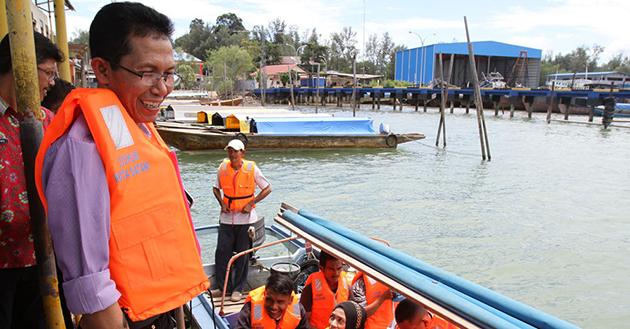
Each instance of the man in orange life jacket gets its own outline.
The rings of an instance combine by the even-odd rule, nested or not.
[[[390,289],[386,286],[361,272],[358,272],[353,279],[350,291],[350,295],[349,299],[359,304],[365,308],[368,316],[365,325],[365,329],[377,329],[389,327],[393,321],[394,317],[394,307],[392,299],[393,295]]]
[[[396,306],[395,315],[397,329],[429,329],[431,324],[431,315],[421,306],[408,299],[404,299]]]
[[[89,31],[91,62],[100,89],[75,89],[66,98],[44,136],[36,162],[36,183],[48,216],[49,226],[58,262],[63,275],[64,294],[71,312],[84,315],[79,325],[84,329],[117,328],[174,327],[170,312],[209,288],[208,280],[203,271],[198,247],[175,155],[162,140],[152,123],[159,113],[159,105],[173,89],[175,66],[170,38],[174,27],[168,17],[139,3],[124,2],[105,5],[95,16]]]
[[[335,258],[322,250],[320,254],[319,263],[320,271],[314,273],[309,276],[301,295],[300,303],[304,305],[311,328],[322,329],[326,328],[329,322],[329,318],[335,306],[339,303],[348,300],[349,283],[346,278],[345,272],[342,271],[342,264],[341,260]]]
[[[266,285],[250,291],[246,301],[240,312],[237,320],[236,329],[269,329],[273,328],[280,329],[309,329],[303,306],[298,302],[297,297],[293,291],[294,283],[286,274],[278,273],[272,273],[267,280]]]
[[[255,205],[271,193],[271,186],[254,161],[245,160],[245,146],[242,141],[235,139],[230,141],[225,148],[228,158],[223,161],[218,169],[216,182],[213,188],[213,192],[221,208],[219,233],[215,255],[215,278],[216,288],[211,292],[215,296],[221,295],[225,279],[229,280],[227,290],[232,292],[231,299],[237,301],[241,299],[241,293],[247,280],[249,257],[248,255],[239,258],[234,264],[230,272],[232,278],[225,278],[228,261],[234,254],[251,248],[251,243],[248,231],[251,225],[259,220],[255,210]],[[257,185],[261,190],[258,195],[254,196]]]

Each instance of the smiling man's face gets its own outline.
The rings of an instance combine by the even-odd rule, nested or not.
[[[115,92],[130,116],[137,122],[153,122],[159,113],[159,106],[174,87],[167,86],[162,79],[153,83],[148,83],[136,75],[118,66],[118,68],[111,71],[104,86]],[[148,35],[144,37],[131,36],[129,40],[132,52],[122,57],[119,64],[138,73],[156,73],[160,74],[171,73],[175,72],[175,62],[173,58],[173,50],[170,40],[165,36]]]

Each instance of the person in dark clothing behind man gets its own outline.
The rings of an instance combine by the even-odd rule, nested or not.
[[[305,311],[293,291],[294,282],[285,274],[279,273],[272,273],[267,280],[266,285],[250,291],[245,303],[239,314],[236,326],[236,329],[265,329],[269,328],[284,329],[309,329]]]
[[[44,317],[40,293],[34,247],[21,146],[19,123],[20,115],[17,110],[16,92],[12,67],[9,35],[5,35],[0,44],[0,328],[44,328]],[[63,60],[62,54],[52,42],[40,33],[34,32],[36,58],[40,101],[55,82],[54,80],[57,75],[57,63]],[[43,108],[44,117],[42,123],[45,130],[52,119],[53,113]]]
[[[56,78],[55,81],[54,86],[48,90],[46,95],[40,104],[54,113],[56,113],[59,107],[62,103],[67,95],[71,91],[76,87],[73,84],[60,78]]]

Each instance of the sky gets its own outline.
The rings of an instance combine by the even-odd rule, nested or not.
[[[357,33],[357,47],[361,50],[364,41],[371,35],[389,32],[394,42],[412,48],[421,46],[421,37],[426,44],[466,41],[463,16],[467,16],[471,41],[482,41],[491,40],[542,49],[543,53],[564,54],[582,45],[589,46],[597,44],[606,48],[599,60],[601,62],[620,52],[630,56],[630,43],[626,21],[630,12],[630,0],[568,0],[492,1],[486,0],[466,1],[348,0],[246,0],[230,1],[208,0],[147,0],[141,2],[169,16],[175,24],[175,38],[188,32],[191,20],[197,17],[213,25],[218,15],[231,12],[242,18],[245,28],[250,29],[256,25],[266,25],[275,18],[283,19],[289,26],[296,26],[302,32],[316,28],[322,40],[329,39],[330,33],[340,31],[345,26],[351,26]],[[89,30],[90,22],[100,7],[111,2],[111,0],[70,0],[77,11],[67,13],[67,26],[70,39],[78,30]]]

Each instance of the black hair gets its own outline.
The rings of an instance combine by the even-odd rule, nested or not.
[[[397,323],[400,323],[409,320],[413,318],[415,314],[420,312],[423,313],[427,311],[420,305],[416,303],[411,300],[406,298],[400,302],[397,306],[395,310],[395,319]]]
[[[100,9],[94,18],[91,24],[89,34],[89,42],[91,57],[100,57],[108,61],[114,69],[118,68],[121,58],[126,55],[132,52],[130,41],[130,37],[135,36],[139,37],[154,36],[170,38],[174,30],[173,24],[167,16],[155,10],[140,3],[134,2],[119,2],[106,5]]]
[[[63,55],[57,46],[49,39],[39,32],[34,31],[33,30],[37,65],[47,60],[52,59],[59,63],[63,61]],[[11,56],[10,39],[7,33],[0,42],[0,75],[4,75],[10,71],[12,67]]]
[[[338,259],[323,250],[320,252],[319,259],[319,264],[323,269],[329,260],[332,261],[336,260]]]
[[[272,272],[272,273],[267,280],[265,289],[269,289],[276,293],[283,295],[290,295],[293,291],[294,287],[294,283],[288,275],[282,273],[276,272]]]
[[[67,94],[75,88],[71,83],[59,78],[56,78],[54,86],[50,87],[41,103],[42,106],[50,110],[54,113],[56,113],[60,105],[61,105]]]

